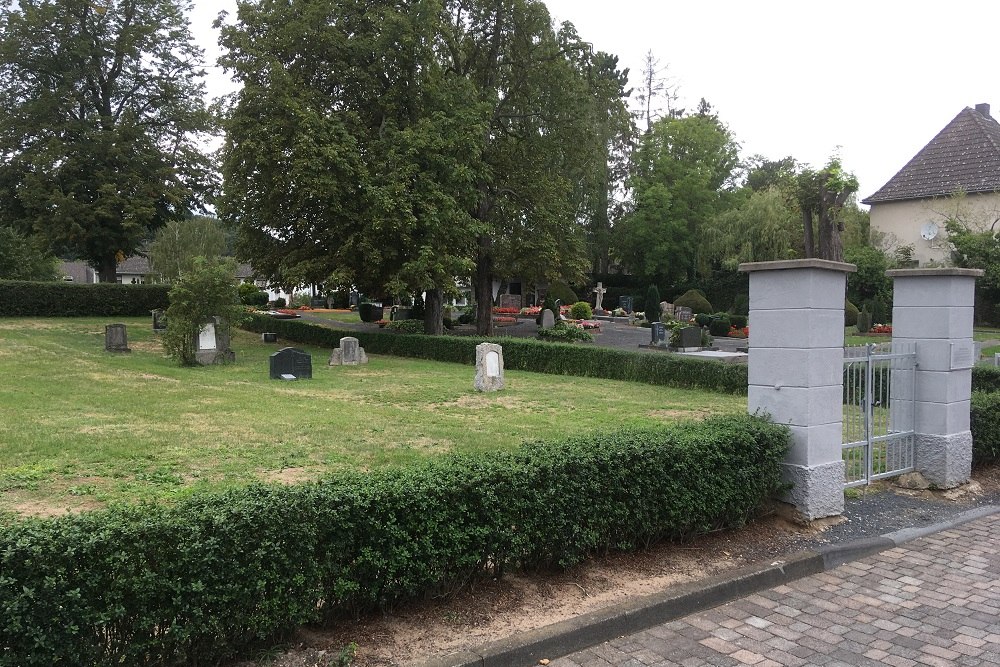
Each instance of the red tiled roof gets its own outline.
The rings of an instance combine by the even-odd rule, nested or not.
[[[894,176],[876,192],[863,200],[864,204],[945,196],[961,191],[968,193],[1000,192],[1000,124],[990,116],[988,105],[980,105],[975,109],[966,107]]]

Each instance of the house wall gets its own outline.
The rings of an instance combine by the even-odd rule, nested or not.
[[[966,196],[878,203],[872,204],[870,212],[871,229],[887,235],[886,245],[893,248],[904,245],[912,245],[914,249],[913,257],[922,268],[930,262],[950,264],[950,247],[944,227],[945,221],[950,218],[961,219],[973,230],[988,230],[1000,217],[1000,193],[972,194]],[[921,238],[921,230],[928,221],[939,224],[939,234],[930,241]]]

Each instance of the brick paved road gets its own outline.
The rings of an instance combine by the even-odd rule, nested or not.
[[[552,661],[549,667],[660,667],[714,665],[755,665],[759,667],[814,665],[845,666],[871,665],[914,666],[973,666],[1000,665],[1000,514],[914,541],[868,558],[712,609]]]

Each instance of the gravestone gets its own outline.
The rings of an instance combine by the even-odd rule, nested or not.
[[[554,327],[555,323],[555,316],[551,309],[544,309],[541,313],[541,329],[548,329]]]
[[[674,308],[674,316],[677,321],[684,322],[688,322],[692,319],[693,315],[693,311],[687,307],[680,306]]]
[[[262,342],[267,343],[276,343],[278,338],[278,334],[274,332],[265,332],[261,334],[261,338]]]
[[[619,297],[619,307],[629,313],[633,312],[633,297],[628,295],[623,295]]]
[[[270,379],[312,379],[312,372],[311,355],[299,349],[291,347],[286,347],[270,355],[269,359],[270,367]]]
[[[502,346],[492,343],[483,343],[476,346],[476,374],[474,382],[474,386],[477,391],[484,392],[497,391],[504,388],[504,367]]]
[[[662,346],[666,344],[666,325],[662,322],[654,322],[651,326],[651,345],[658,345]]]
[[[690,351],[696,349],[701,349],[702,345],[702,328],[695,326],[680,329],[680,334],[679,349],[685,351]]]
[[[340,339],[339,347],[333,350],[329,360],[328,365],[332,366],[337,365],[349,365],[354,366],[368,363],[368,358],[363,347],[361,347],[357,338],[353,337],[344,337]]]
[[[595,307],[595,313],[600,314],[605,314],[602,303],[603,297],[607,290],[603,286],[602,282],[598,282],[596,288],[592,291],[596,294]]]
[[[660,303],[660,308],[661,316],[667,316],[673,318],[675,315],[675,308],[673,304],[665,301]]]
[[[504,308],[517,308],[519,311],[522,307],[522,295],[506,294],[502,294],[499,298],[499,307]]]
[[[195,361],[201,365],[210,365],[235,361],[235,354],[230,348],[230,337],[228,333],[228,328],[220,317],[214,317],[209,321],[204,323],[198,334],[193,337],[193,344],[195,352]]]
[[[117,323],[111,324],[105,326],[105,351],[127,353],[131,351],[128,346],[126,324]]]
[[[152,321],[152,330],[155,332],[161,332],[167,329],[167,321],[165,311],[161,309],[155,309],[151,311]]]

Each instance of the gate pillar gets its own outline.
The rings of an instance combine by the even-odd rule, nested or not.
[[[842,514],[844,506],[844,463],[842,457],[844,311],[847,273],[856,271],[855,265],[816,259],[741,264],[740,270],[749,273],[750,314],[748,411],[769,413],[774,422],[790,426],[792,445],[782,465],[784,480],[794,485],[783,500],[789,502],[808,520]]]
[[[914,390],[915,469],[938,488],[952,488],[967,481],[971,476],[972,440],[970,427],[971,370],[975,362],[973,331],[975,281],[984,271],[976,269],[946,268],[918,269],[887,270],[886,275],[893,278],[893,339],[916,343],[916,364]]]

